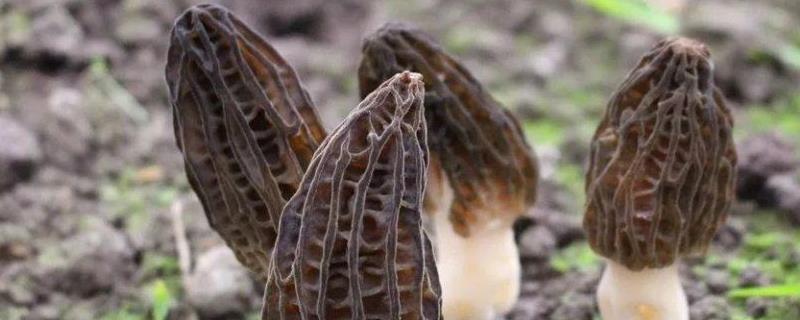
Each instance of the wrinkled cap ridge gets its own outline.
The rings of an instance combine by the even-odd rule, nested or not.
[[[708,49],[701,43],[691,39],[674,38],[659,42],[639,63],[613,95],[591,143],[590,162],[586,177],[587,202],[584,223],[590,245],[596,252],[633,270],[663,267],[672,264],[680,256],[704,252],[719,226],[723,223],[734,196],[736,154],[732,136],[733,120],[722,96],[713,81],[713,66]]]
[[[426,129],[422,102],[424,91],[421,75],[404,71],[389,79],[363,100],[339,126],[325,139],[310,165],[299,190],[289,201],[282,214],[279,237],[273,259],[273,267],[267,287],[262,318],[271,319],[440,319],[441,291],[430,241],[421,224],[421,212],[427,162]]]
[[[454,191],[454,201],[450,213],[450,218],[459,234],[466,236],[489,221],[498,219],[509,225],[536,201],[537,161],[521,130],[517,119],[490,96],[466,68],[448,54],[429,36],[420,31],[399,23],[388,23],[365,40],[362,49],[363,57],[359,67],[359,85],[361,96],[365,96],[381,83],[396,73],[405,70],[421,73],[425,79],[425,108],[432,162],[431,170],[442,170]],[[428,193],[425,202],[426,211],[432,212],[449,204],[438,203],[441,195]],[[431,176],[439,176],[437,172],[431,172]]]
[[[285,203],[295,192],[315,150],[325,135],[312,102],[293,69],[267,42],[224,8],[214,5],[198,5],[187,10],[177,19],[171,32],[165,74],[173,112],[176,142],[183,154],[188,180],[201,202],[210,225],[234,251],[239,261],[262,279],[266,279],[270,255],[275,242],[280,211]]]

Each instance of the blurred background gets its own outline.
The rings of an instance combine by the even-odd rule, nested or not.
[[[216,2],[227,6],[262,34],[296,67],[330,129],[358,103],[356,74],[362,38],[387,21],[407,21],[434,35],[449,52],[459,58],[498,100],[521,117],[527,137],[541,158],[542,176],[539,204],[515,225],[522,257],[524,278],[522,298],[507,319],[598,320],[593,294],[602,264],[586,245],[580,226],[583,202],[583,177],[589,141],[611,93],[649,47],[665,36],[681,34],[699,39],[711,46],[717,81],[736,117],[735,134],[740,160],[737,202],[707,256],[684,260],[681,268],[693,319],[800,319],[800,181],[797,149],[800,138],[800,2],[793,0],[740,1],[736,0],[542,0],[468,0],[343,0],[233,0]],[[187,184],[180,154],[175,146],[163,72],[170,24],[184,9],[199,2],[188,0],[0,0],[0,319],[257,319],[263,285],[252,279],[208,226],[201,208]]]

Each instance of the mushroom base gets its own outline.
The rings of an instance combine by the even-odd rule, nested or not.
[[[446,212],[437,212],[434,216],[437,247],[437,264],[442,290],[442,307],[444,319],[492,319],[510,310],[517,299],[520,288],[520,265],[518,252],[512,229],[504,224],[499,224],[473,233],[466,238],[456,234]]]
[[[608,260],[597,290],[597,299],[602,318],[606,320],[689,320],[687,300],[681,284],[676,264],[657,269],[645,269],[641,271],[633,271],[614,261]]]

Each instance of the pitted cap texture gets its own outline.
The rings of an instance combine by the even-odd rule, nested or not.
[[[430,242],[421,225],[421,209],[426,179],[427,156],[426,131],[423,104],[424,88],[420,74],[405,72],[393,76],[364,99],[360,104],[324,141],[316,153],[299,190],[289,201],[282,214],[279,237],[273,258],[271,275],[267,285],[263,314],[263,319],[439,319],[441,299],[439,282]]]
[[[239,261],[253,272],[266,279],[270,256],[276,239],[280,212],[286,202],[298,188],[304,171],[325,134],[312,103],[291,66],[264,40],[224,8],[213,5],[199,5],[189,9],[178,18],[172,30],[166,70],[166,77],[173,111],[176,141],[184,156],[188,180],[202,203],[210,224],[234,251]]]
[[[405,70],[421,73],[425,80],[425,108],[432,162],[430,177],[442,176],[437,170],[442,170],[454,192],[454,198],[449,217],[458,233],[467,237],[472,230],[497,219],[509,225],[535,201],[537,185],[537,160],[526,140],[515,117],[490,96],[466,68],[443,50],[428,36],[422,32],[400,24],[387,24],[365,40],[362,50],[363,56],[359,69],[359,85],[362,98],[395,73]],[[428,193],[425,200],[426,208],[446,205],[437,202],[440,195]]]
[[[664,267],[684,255],[704,252],[718,228],[724,221],[734,196],[736,153],[732,135],[732,118],[722,96],[713,81],[713,67],[707,47],[692,39],[676,38],[662,41],[646,54],[613,95],[591,143],[590,162],[586,178],[587,201],[584,224],[590,245],[596,252],[633,270]]]

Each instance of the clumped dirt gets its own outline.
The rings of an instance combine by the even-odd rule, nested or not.
[[[0,319],[94,319],[149,315],[159,285],[166,284],[171,293],[170,319],[207,319],[240,318],[257,313],[264,287],[241,267],[210,228],[186,181],[180,153],[175,146],[163,72],[168,30],[180,11],[199,1],[65,0],[11,0],[0,3],[0,268]],[[531,140],[543,163],[537,206],[515,224],[523,265],[522,297],[507,319],[594,319],[597,310],[592,293],[601,272],[597,267],[558,269],[552,258],[586,241],[581,228],[582,200],[576,201],[575,187],[559,179],[559,166],[584,166],[588,149],[587,133],[593,130],[607,97],[642,53],[661,37],[655,32],[605,17],[576,1],[494,1],[490,3],[453,1],[390,1],[380,4],[365,0],[330,1],[318,0],[275,1],[268,6],[253,0],[220,1],[262,32],[296,68],[318,106],[325,125],[330,129],[357,104],[356,72],[362,37],[389,20],[405,20],[437,36],[452,53],[460,58],[501,102],[527,121],[557,120],[569,123],[558,148],[542,147],[539,141]],[[772,36],[790,33],[800,22],[800,9],[796,4],[780,0],[751,3],[714,0],[690,3],[682,12],[684,33],[708,42],[714,54],[717,82],[729,98],[738,122],[748,106],[769,104],[797,90],[800,74],[771,50],[777,46]],[[741,199],[710,249],[714,254],[741,250],[754,207],[775,208],[800,226],[800,184],[796,171],[798,160],[790,139],[774,133],[754,136],[737,136],[742,167],[738,193]],[[732,317],[726,293],[734,287],[772,284],[765,270],[745,267],[738,279],[730,279],[727,265],[733,258],[722,254],[712,262],[689,258],[681,268],[693,319],[728,319]],[[755,318],[763,317],[779,304],[800,314],[800,301],[748,298],[745,312]],[[190,253],[188,270],[176,251],[175,213],[181,214]],[[783,261],[800,269],[800,248],[774,254],[795,257]],[[596,105],[583,110],[578,104],[588,98]]]

